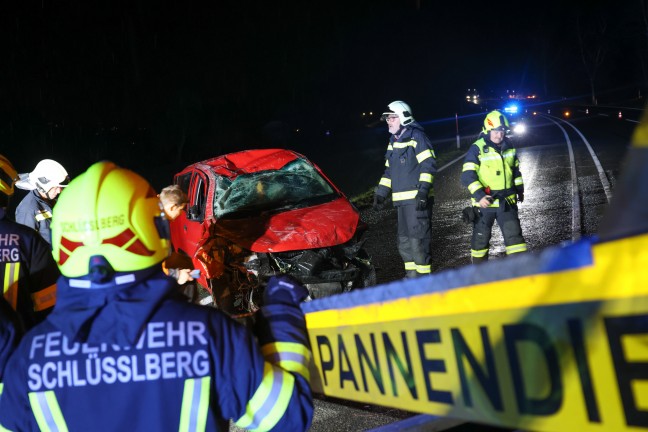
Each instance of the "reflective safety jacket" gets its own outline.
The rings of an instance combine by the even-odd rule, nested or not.
[[[59,298],[56,307],[46,320],[26,334],[9,362],[3,393],[0,399],[0,425],[11,430],[130,431],[178,431],[228,430],[228,419],[233,419],[239,427],[251,430],[305,431],[309,427],[313,412],[308,367],[310,356],[303,313],[297,305],[270,305],[262,308],[258,322],[257,342],[252,332],[215,309],[189,303],[177,296],[176,281],[163,274],[159,265],[143,271],[119,276],[120,285],[112,283],[104,288],[88,289],[89,281],[61,277],[58,284]]]
[[[432,144],[421,126],[416,122],[411,122],[405,129],[398,138],[392,135],[385,155],[385,164],[386,168],[376,190],[376,195],[387,197],[392,192],[392,199],[395,206],[414,204],[416,196],[419,191],[426,193],[430,196],[434,196],[433,187],[434,176],[436,172],[436,157]]]
[[[46,242],[51,245],[51,233],[50,226],[52,215],[52,208],[55,201],[42,198],[35,189],[25,196],[16,209],[15,216],[16,222],[32,228],[39,232]]]
[[[43,320],[52,309],[56,301],[56,281],[60,274],[51,252],[51,248],[37,232],[30,228],[7,219],[5,209],[0,208],[0,274],[3,291],[3,296],[20,317],[26,329],[31,328],[37,323]]]
[[[524,187],[515,148],[505,138],[500,147],[485,137],[481,137],[470,147],[465,156],[461,178],[461,182],[470,192],[473,206],[479,206],[479,201],[487,194],[485,188],[490,187],[490,195],[495,199],[489,208],[499,208],[505,200],[514,206],[517,202],[517,193],[524,194]]]

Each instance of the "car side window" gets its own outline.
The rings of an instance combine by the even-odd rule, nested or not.
[[[193,196],[190,200],[190,206],[187,212],[187,218],[191,220],[199,221],[203,221],[205,213],[206,199],[207,201],[206,190],[206,185],[204,181],[200,176],[196,176],[195,179],[196,184],[194,190]]]
[[[186,173],[188,174],[181,175],[176,178],[175,182],[188,197],[189,195],[189,190],[191,181],[192,173]]]

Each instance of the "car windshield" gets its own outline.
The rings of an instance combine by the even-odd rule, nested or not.
[[[313,166],[303,159],[296,159],[278,170],[256,172],[237,176],[234,180],[221,176],[217,176],[214,203],[214,213],[217,218],[230,218],[247,217],[267,212],[274,212],[314,205],[330,201],[338,196],[331,185],[315,170]]]

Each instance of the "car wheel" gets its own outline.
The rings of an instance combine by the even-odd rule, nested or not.
[[[339,294],[343,292],[342,284],[338,282],[326,282],[328,283],[309,284],[305,284],[305,286],[309,292],[310,297],[313,299],[317,299]]]
[[[376,270],[374,266],[371,262],[371,258],[365,250],[361,249],[353,262],[360,270],[360,275],[353,283],[351,287],[344,291],[350,291],[351,289],[364,288],[376,285],[377,281]]]

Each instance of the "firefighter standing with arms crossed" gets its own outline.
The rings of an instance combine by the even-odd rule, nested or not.
[[[382,120],[386,121],[391,135],[385,156],[386,169],[375,191],[373,208],[377,210],[384,208],[388,197],[391,192],[393,203],[398,213],[398,250],[404,262],[406,277],[413,278],[431,273],[431,219],[434,200],[433,193],[433,182],[436,171],[436,157],[431,143],[420,124],[414,120],[410,107],[404,101],[395,101],[387,105],[390,111],[383,113]]]
[[[506,137],[506,132],[509,128],[508,119],[499,111],[495,110],[487,114],[479,139],[471,145],[465,156],[461,178],[461,183],[470,191],[473,210],[472,215],[467,219],[473,223],[473,231],[471,243],[471,255],[473,264],[488,260],[489,244],[493,225],[496,219],[503,236],[507,255],[524,252],[528,249],[523,237],[519,219],[517,203],[524,200],[524,187],[516,151]]]
[[[252,430],[304,431],[310,426],[313,410],[308,367],[310,352],[306,335],[304,316],[298,304],[308,295],[306,289],[285,278],[271,278],[264,293],[265,303],[256,322],[255,335],[218,310],[188,303],[177,294],[176,281],[162,273],[161,263],[169,253],[169,228],[154,190],[141,176],[108,162],[99,162],[73,180],[58,202],[52,225],[53,253],[62,274],[58,281],[57,307],[45,320],[27,333],[10,359],[0,402],[0,425],[10,430],[149,430],[153,431],[228,430],[228,419],[233,419],[239,427]]]

